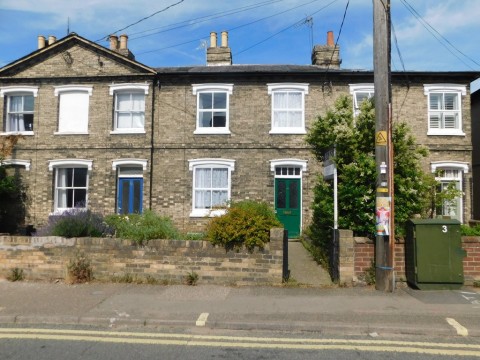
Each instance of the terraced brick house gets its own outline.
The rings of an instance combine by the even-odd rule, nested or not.
[[[361,101],[374,93],[372,71],[341,69],[340,49],[334,45],[332,32],[327,35],[327,45],[316,45],[312,51],[312,65],[234,65],[225,31],[218,46],[216,33],[211,34],[206,65],[185,67],[149,67],[135,62],[127,46],[127,36],[112,37],[109,50],[74,34],[54,42],[0,69],[0,100],[3,104],[3,134],[20,133],[24,135],[8,164],[22,168],[31,201],[27,223],[37,226],[45,222],[49,214],[80,205],[105,214],[137,212],[148,209],[170,216],[182,231],[201,231],[209,217],[223,212],[222,207],[230,201],[248,199],[268,201],[294,238],[309,224],[315,182],[322,170],[304,140],[313,120],[332,106],[338,97],[345,94],[352,97],[356,112]],[[467,222],[472,217],[472,151],[469,83],[479,76],[475,72],[403,72],[392,74],[394,121],[406,120],[412,128],[418,143],[429,147],[430,153],[423,166],[436,174],[444,187],[453,182],[465,194],[454,204],[438,209],[439,213]]]

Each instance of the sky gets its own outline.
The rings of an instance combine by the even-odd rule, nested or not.
[[[373,2],[378,0],[157,0],[88,0],[76,1],[54,0],[0,0],[0,67],[37,50],[37,35],[64,37],[70,31],[108,48],[107,35],[112,34],[127,34],[129,48],[139,62],[151,67],[204,65],[210,32],[227,31],[234,64],[311,64],[310,56],[313,45],[325,44],[327,31],[332,31],[339,46],[343,69],[373,69]],[[480,43],[477,36],[480,32],[480,0],[391,0],[392,34],[392,71],[474,71],[480,73]],[[480,84],[480,80],[474,83],[475,90]]]

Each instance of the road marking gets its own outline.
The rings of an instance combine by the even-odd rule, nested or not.
[[[207,319],[209,315],[209,313],[201,313],[199,317],[196,322],[196,326],[199,327],[204,327],[206,324]]]
[[[463,336],[468,336],[468,329],[467,329],[464,327],[454,319],[452,318],[446,318],[446,321],[453,327],[454,327],[457,332],[458,335]]]
[[[79,341],[105,343],[118,343],[146,345],[194,346],[227,348],[240,348],[300,350],[338,350],[372,352],[409,353],[454,356],[465,356],[480,357],[480,345],[464,344],[443,344],[415,342],[362,340],[319,339],[289,339],[275,338],[276,342],[265,342],[265,338],[257,339],[253,343],[241,337],[220,337],[226,341],[212,340],[201,340],[198,335],[175,334],[160,334],[165,337],[177,335],[177,338],[165,339],[155,338],[152,333],[150,338],[141,338],[145,333],[133,333],[136,337],[128,337],[122,332],[110,332],[116,336],[106,336],[104,332],[92,332],[84,331],[85,335],[72,335],[47,333],[38,329],[36,334],[30,329],[23,334],[18,331],[28,329],[0,329],[0,339],[40,340],[61,341]],[[295,340],[295,344],[288,341]],[[315,340],[319,343],[310,343]],[[185,339],[177,339],[181,336]],[[211,338],[221,338],[213,336]],[[6,330],[15,330],[10,332]]]

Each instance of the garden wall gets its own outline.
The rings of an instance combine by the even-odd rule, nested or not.
[[[91,262],[94,279],[109,281],[130,277],[167,283],[178,283],[183,281],[188,274],[193,272],[198,274],[198,283],[208,283],[236,285],[281,284],[284,276],[284,267],[283,248],[287,241],[285,229],[271,229],[269,244],[263,249],[256,249],[250,253],[247,249],[226,251],[224,248],[212,246],[208,241],[180,240],[152,240],[143,246],[134,244],[130,241],[108,238],[81,238],[0,236],[0,277],[7,277],[14,268],[22,269],[27,280],[46,280],[65,279],[67,265],[78,252],[84,253]]]
[[[374,244],[370,239],[359,237],[354,237],[352,231],[348,230],[340,230],[340,257],[339,261],[340,277],[340,282],[348,284],[362,278],[372,265],[374,258]],[[463,260],[464,282],[467,285],[472,285],[474,281],[480,280],[480,237],[474,237],[462,236],[462,247],[466,252],[466,256]],[[405,245],[403,239],[395,244],[395,256],[394,263],[396,280],[406,281],[405,270]]]

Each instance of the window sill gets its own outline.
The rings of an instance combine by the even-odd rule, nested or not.
[[[232,133],[226,128],[217,128],[219,129],[211,128],[197,128],[194,132],[194,134],[199,135],[197,134],[204,135],[228,135]]]
[[[20,135],[25,136],[33,136],[34,134],[34,132],[32,131],[15,131],[13,132],[4,132],[0,133],[1,136]]]
[[[192,217],[200,218],[201,217],[214,217],[224,215],[226,212],[226,210],[224,209],[210,210],[212,209],[196,209],[192,211],[189,216]]]
[[[116,135],[135,134],[146,134],[145,130],[143,129],[127,129],[123,130],[116,130],[110,131],[110,134],[112,135]]]
[[[54,132],[54,135],[89,135],[89,133],[87,132]]]
[[[463,131],[459,130],[443,130],[435,129],[431,129],[427,131],[427,136],[465,136],[465,134]]]
[[[58,216],[62,215],[66,212],[75,213],[84,212],[88,210],[87,208],[58,208],[53,211],[53,212],[48,215],[51,216]]]
[[[269,134],[273,134],[290,135],[290,134],[294,135],[296,134],[303,135],[307,134],[306,130],[302,128],[303,129],[291,128],[276,128],[278,129],[274,129],[270,130]]]

